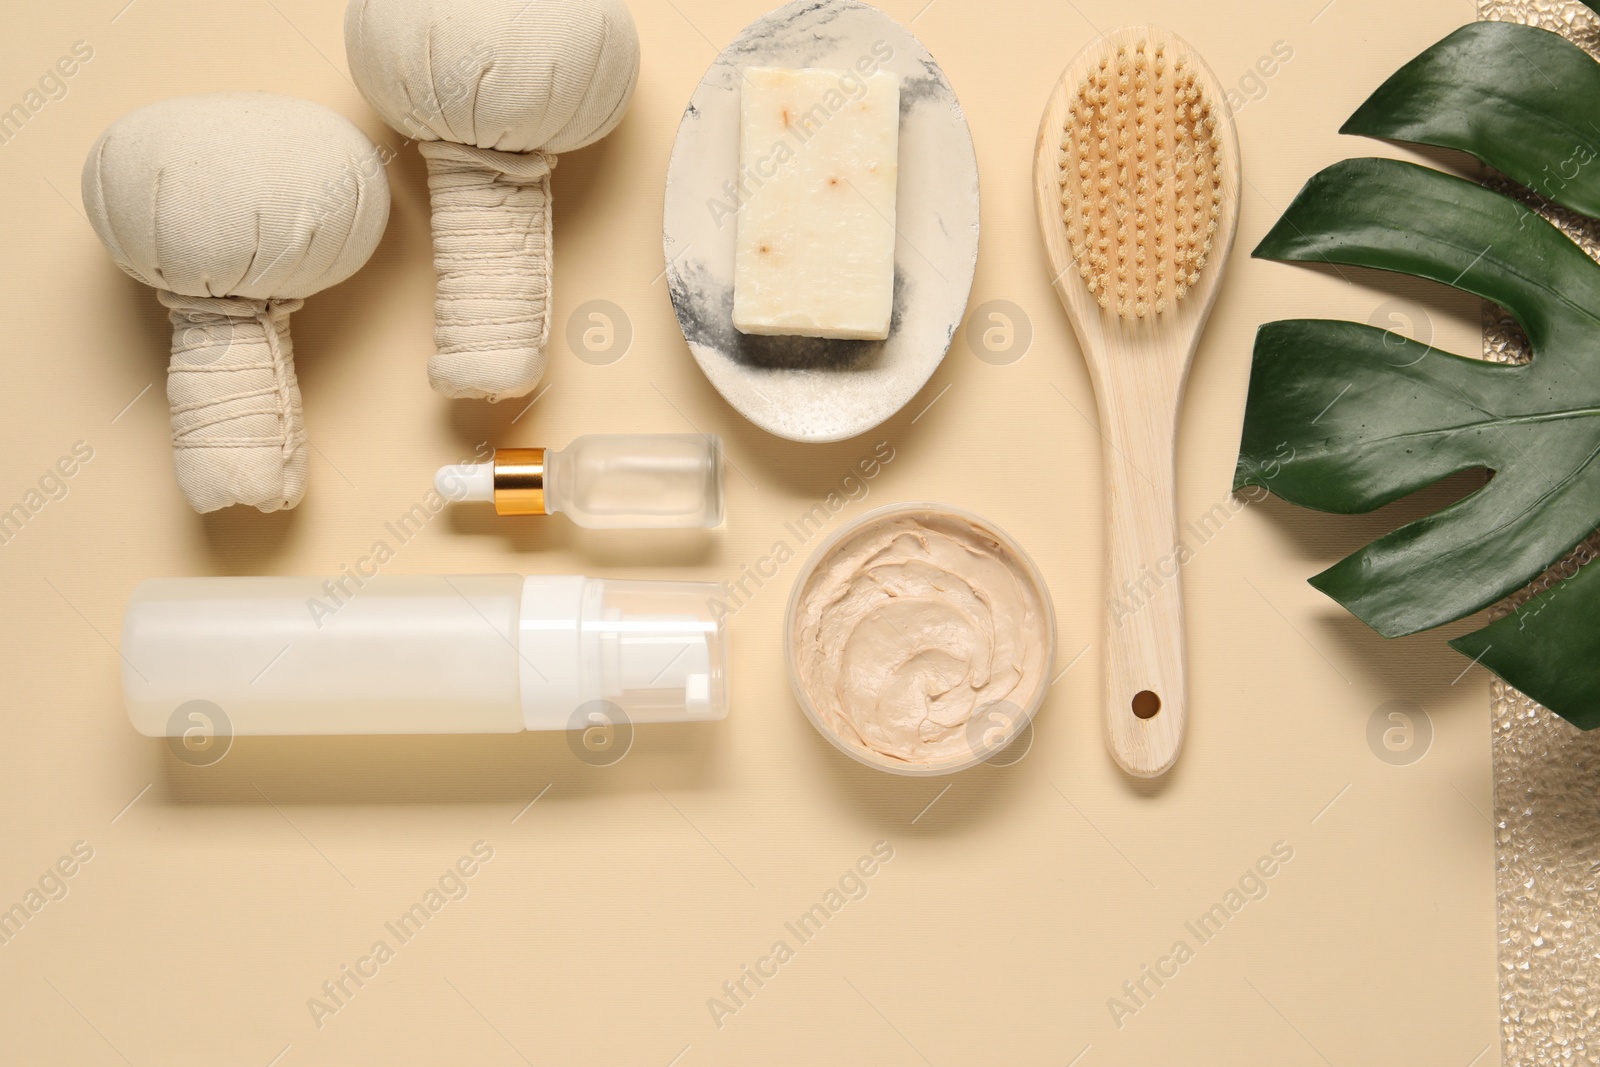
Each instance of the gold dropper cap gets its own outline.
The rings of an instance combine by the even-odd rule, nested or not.
[[[546,465],[546,448],[508,448],[495,450],[493,462],[493,500],[497,515],[547,515],[545,491]]]

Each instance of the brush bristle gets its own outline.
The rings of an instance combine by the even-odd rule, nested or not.
[[[1132,320],[1165,314],[1197,284],[1209,258],[1221,216],[1223,184],[1216,116],[1199,80],[1181,57],[1169,57],[1165,45],[1140,41],[1103,58],[1079,87],[1062,137],[1059,157],[1062,210],[1074,263],[1102,308]]]

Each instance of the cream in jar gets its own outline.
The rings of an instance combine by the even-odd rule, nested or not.
[[[1042,699],[1053,648],[1053,614],[1038,572],[1010,539],[975,516],[936,505],[901,505],[873,512],[823,546],[802,575],[791,600],[788,652],[793,686],[815,722],[842,750],[872,765],[913,775],[961,769],[985,757],[990,723],[1030,719]]]

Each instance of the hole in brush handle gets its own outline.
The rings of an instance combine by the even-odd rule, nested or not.
[[[1148,720],[1153,718],[1162,710],[1162,701],[1158,694],[1149,690],[1142,690],[1133,696],[1131,703],[1131,710],[1136,717],[1142,720]]]

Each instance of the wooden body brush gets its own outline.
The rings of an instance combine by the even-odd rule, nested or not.
[[[1059,79],[1044,114],[1036,150],[1035,200],[1055,286],[1080,342],[1096,392],[1105,457],[1108,524],[1107,618],[1104,663],[1106,742],[1117,763],[1132,776],[1155,777],[1171,769],[1182,745],[1187,709],[1182,598],[1178,571],[1188,555],[1177,537],[1174,461],[1178,412],[1193,355],[1219,290],[1238,220],[1240,165],[1237,139],[1221,85],[1199,56],[1181,39],[1157,27],[1133,27],[1104,36],[1078,56]]]

